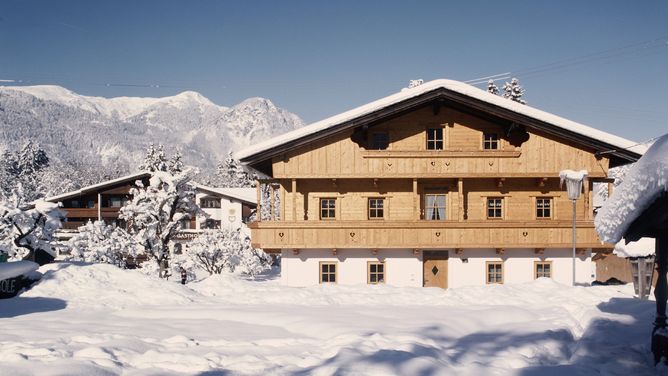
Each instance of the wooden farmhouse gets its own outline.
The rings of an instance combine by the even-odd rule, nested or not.
[[[261,182],[264,199],[261,205],[269,206],[268,215],[251,224],[253,245],[282,254],[282,283],[298,287],[321,283],[366,284],[385,283],[400,286],[428,286],[449,287],[522,282],[545,276],[570,285],[572,276],[572,205],[558,179],[561,169],[588,170],[589,176],[577,205],[577,241],[576,280],[580,283],[592,282],[595,271],[591,252],[612,249],[612,245],[601,243],[593,226],[593,183],[608,182],[608,168],[636,161],[640,155],[633,142],[483,91],[463,83],[449,80],[436,80],[411,88],[240,151],[236,156],[244,163],[272,177]]]
[[[81,227],[89,221],[104,220],[107,224],[126,225],[119,217],[120,208],[133,198],[130,193],[131,189],[137,187],[137,182],[148,185],[151,174],[147,172],[140,172],[116,179],[110,180],[45,199],[50,202],[60,202],[66,217],[61,230],[58,234],[59,239],[67,239]],[[194,238],[201,230],[219,228],[226,226],[240,227],[242,223],[246,223],[256,207],[254,188],[216,188],[194,183],[196,191],[196,199],[199,206],[208,216],[201,216],[181,224],[182,232],[176,236],[178,240],[188,240]]]

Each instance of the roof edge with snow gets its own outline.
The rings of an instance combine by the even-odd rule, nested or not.
[[[526,105],[515,102],[461,82],[444,79],[438,79],[399,92],[331,117],[240,150],[234,156],[244,164],[256,164],[293,149],[330,136],[339,132],[390,116],[398,114],[416,106],[422,105],[438,98],[444,98],[496,116],[514,121],[569,140],[578,144],[583,144],[625,162],[635,162],[647,148],[635,142],[558,116]]]

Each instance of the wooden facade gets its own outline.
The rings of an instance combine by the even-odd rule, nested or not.
[[[572,206],[559,182],[559,171],[567,168],[590,171],[590,178],[584,188],[584,198],[577,202],[578,246],[584,248],[609,248],[600,242],[593,226],[592,189],[594,181],[606,179],[610,161],[605,157],[597,157],[594,150],[539,131],[527,130],[528,139],[520,144],[506,136],[507,128],[482,116],[442,107],[436,114],[431,106],[423,106],[400,116],[377,122],[366,130],[366,135],[357,140],[359,130],[349,130],[272,158],[271,170],[274,180],[267,183],[280,192],[280,206],[271,210],[276,220],[253,223],[253,240],[255,245],[265,248],[356,248],[363,247],[402,248],[567,248],[571,245]],[[444,218],[430,220],[425,217],[425,197],[429,194],[442,194],[445,202]],[[384,198],[384,214],[382,219],[369,219],[367,204],[370,198]],[[428,150],[428,129],[440,129],[443,144],[440,150]],[[322,219],[320,213],[321,199],[334,199],[335,213],[333,218]],[[500,198],[501,217],[488,218],[488,198]],[[370,143],[376,133],[386,135],[389,142],[385,150],[374,150]],[[537,217],[537,200],[549,202],[549,216]],[[496,149],[485,149],[484,135],[496,135]]]

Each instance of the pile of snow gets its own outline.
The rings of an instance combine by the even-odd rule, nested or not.
[[[8,262],[4,263],[0,263],[0,280],[3,280],[17,277],[23,275],[29,274],[35,271],[39,268],[38,264],[31,261],[27,261],[23,260],[23,261]]]
[[[270,375],[507,375],[512,374],[589,375],[612,374],[654,375],[647,337],[654,309],[653,302],[634,299],[632,286],[569,287],[541,278],[530,283],[450,289],[358,285],[354,286],[327,285],[299,288],[281,286],[272,274],[254,282],[234,275],[218,275],[187,285],[151,278],[135,270],[121,270],[109,265],[65,263],[43,266],[44,280],[19,297],[0,301],[0,317],[3,325],[0,337],[0,375],[202,375],[207,374]]]
[[[145,304],[179,304],[191,302],[197,295],[193,291],[175,283],[170,283],[155,277],[149,277],[136,270],[124,270],[110,264],[95,264],[62,262],[44,265],[40,270],[43,274],[42,279],[28,291],[20,296],[27,297],[46,297],[62,299],[70,305],[85,306],[91,308],[122,308],[130,306]]]
[[[614,247],[613,253],[620,257],[628,258],[631,257],[646,257],[655,254],[655,239],[651,238],[643,237],[637,241],[631,242],[627,244],[624,240],[620,240]]]
[[[668,192],[668,133],[657,140],[641,158],[633,166],[628,172],[623,181],[615,190],[599,211],[595,219],[595,225],[600,238],[604,241],[610,243],[616,243],[620,241],[628,228],[639,216],[645,210],[664,192]]]

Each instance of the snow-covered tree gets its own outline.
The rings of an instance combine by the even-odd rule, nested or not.
[[[96,263],[106,263],[116,265],[120,267],[125,267],[126,260],[130,259],[134,260],[138,254],[138,245],[130,234],[123,229],[114,225],[108,225],[103,221],[97,221],[93,222],[89,221],[86,225],[79,227],[77,232],[66,244],[69,251],[68,260],[82,261]]]
[[[20,184],[23,197],[20,198],[25,202],[29,202],[44,196],[45,189],[41,181],[42,171],[49,166],[49,159],[45,151],[38,145],[29,142],[24,145],[22,149],[16,152],[5,151],[2,155],[0,162],[0,186],[5,197],[11,197],[17,190],[17,188]]]
[[[184,166],[183,165],[181,153],[177,151],[172,158],[167,158],[162,144],[158,144],[157,148],[154,144],[150,144],[147,150],[143,161],[138,168],[141,171],[155,172],[158,171],[169,172],[173,174],[183,171]]]
[[[43,201],[38,201],[33,205],[22,204],[22,197],[20,184],[13,196],[7,199],[0,199],[0,251],[8,254],[11,259],[16,260],[25,259],[35,261],[37,252],[41,250],[55,257],[53,245],[55,231],[61,227],[61,220],[65,217],[57,204]]]
[[[149,185],[145,187],[133,188],[130,192],[133,199],[120,209],[119,218],[128,222],[128,232],[140,246],[140,252],[144,254],[151,260],[159,266],[162,277],[168,265],[174,237],[181,227],[181,221],[188,221],[202,211],[196,204],[194,187],[189,183],[191,175],[189,169],[172,175],[170,172],[160,171],[153,172]]]
[[[503,88],[504,92],[503,97],[522,104],[527,104],[523,97],[525,93],[525,89],[519,84],[519,80],[516,78],[512,78],[510,83],[506,82],[505,83]]]
[[[224,272],[237,272],[248,275],[254,276],[270,268],[271,258],[263,251],[252,247],[249,239],[240,228],[235,229],[207,230],[187,245],[182,265],[187,268],[189,264],[199,266],[211,274],[220,274]]]
[[[499,94],[499,89],[498,87],[493,80],[489,79],[488,84],[487,91],[492,94],[497,95]]]
[[[248,172],[241,164],[238,160],[234,159],[231,150],[228,154],[226,159],[218,165],[218,174],[220,178],[221,187],[232,188],[251,187],[255,186],[255,180],[257,176]]]

